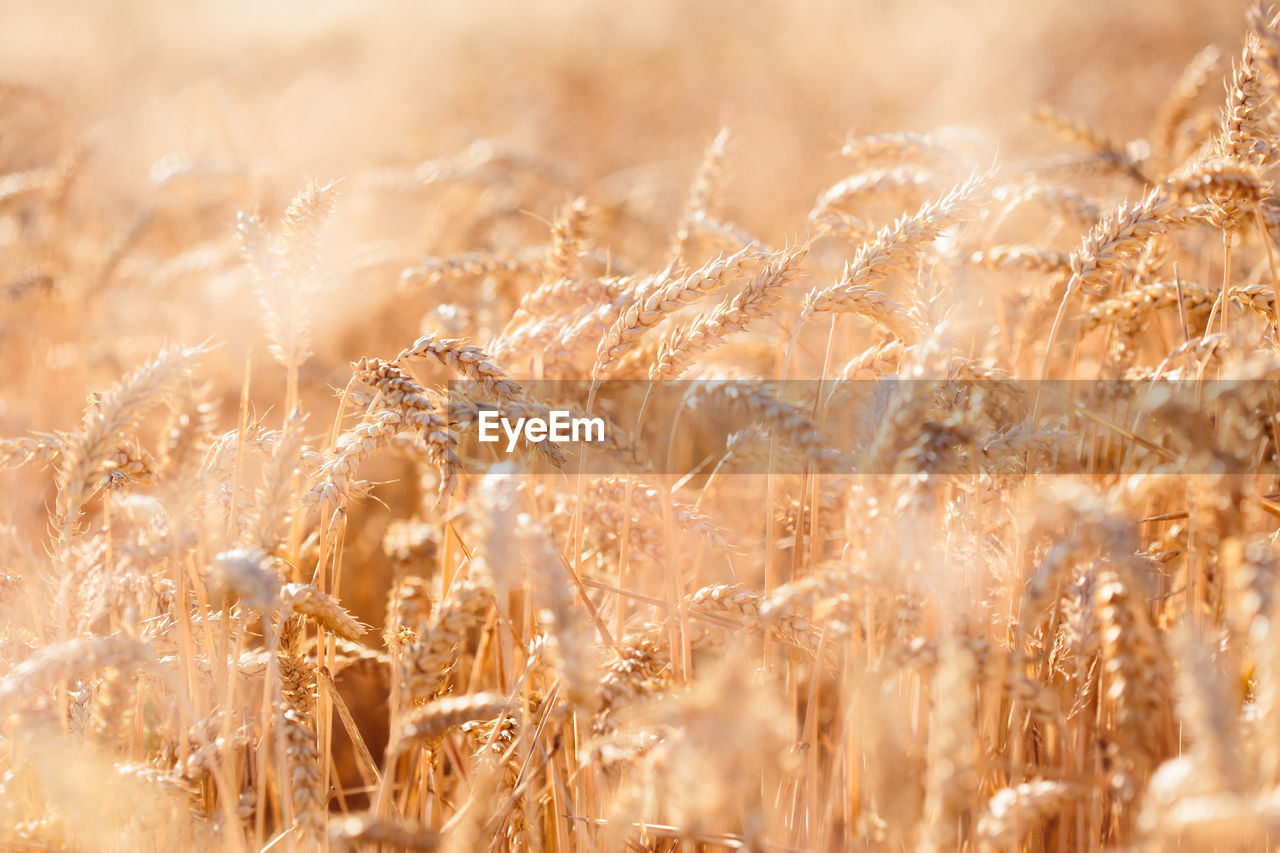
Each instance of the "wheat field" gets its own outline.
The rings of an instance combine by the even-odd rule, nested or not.
[[[1280,848],[1280,198],[1280,15],[1265,6],[1218,2],[724,2],[399,4],[10,3],[0,43],[0,850],[879,851],[1254,851]],[[486,430],[558,413],[602,424],[594,439]]]

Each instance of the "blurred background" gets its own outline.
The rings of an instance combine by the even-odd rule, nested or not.
[[[951,124],[975,126],[1020,149],[1046,134],[1023,121],[1027,112],[1043,102],[1098,124],[1121,138],[1143,134],[1184,65],[1210,42],[1233,58],[1243,41],[1241,0],[1047,0],[952,0],[948,2],[849,0],[673,0],[626,4],[564,0],[545,2],[306,3],[6,2],[0,36],[4,81],[29,85],[41,94],[33,102],[5,99],[0,161],[6,171],[40,165],[73,138],[93,151],[96,177],[125,191],[146,182],[155,159],[179,153],[280,178],[289,194],[304,173],[321,179],[352,175],[375,164],[397,164],[455,153],[479,137],[503,140],[546,154],[582,184],[622,170],[657,164],[679,184],[722,124],[735,132],[729,202],[738,219],[772,239],[794,229],[823,183],[841,173],[837,153],[844,134],[926,129]]]

